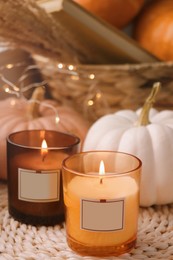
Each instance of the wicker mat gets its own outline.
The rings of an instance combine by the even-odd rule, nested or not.
[[[10,260],[14,259],[21,260],[47,260],[52,259],[63,260],[67,259],[74,260],[85,259],[89,260],[108,259],[112,260],[117,259],[156,259],[169,260],[173,259],[173,205],[165,206],[152,207],[144,209],[140,209],[138,239],[136,247],[131,253],[123,255],[119,257],[108,257],[104,258],[90,257],[82,257],[71,251],[67,245],[64,226],[57,225],[54,227],[36,227],[19,223],[9,216],[7,208],[7,188],[5,184],[0,184],[0,260]]]

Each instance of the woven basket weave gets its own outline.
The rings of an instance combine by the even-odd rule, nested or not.
[[[143,105],[146,97],[147,97],[154,82],[159,81],[162,83],[163,88],[158,97],[155,107],[158,109],[173,109],[173,100],[172,96],[173,92],[173,62],[163,62],[143,64],[107,65],[86,65],[76,66],[59,64],[40,56],[34,56],[35,59],[44,77],[48,81],[49,91],[53,98],[63,103],[66,103],[82,113],[85,118],[92,122],[104,114],[121,109],[136,109]],[[87,103],[91,101],[94,103]]]

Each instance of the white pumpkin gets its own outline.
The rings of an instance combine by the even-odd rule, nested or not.
[[[140,194],[140,206],[150,206],[156,204],[165,204],[173,202],[173,128],[173,111],[168,110],[160,112],[151,108],[156,92],[156,86],[155,84],[152,94],[146,101],[145,105],[141,111],[123,110],[112,114],[106,115],[96,121],[89,130],[85,139],[83,147],[83,151],[94,150],[109,150],[127,152],[135,155],[142,160],[142,168]],[[150,117],[150,123],[147,121]],[[150,110],[150,115],[148,115]]]

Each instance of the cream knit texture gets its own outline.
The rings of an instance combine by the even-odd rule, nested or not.
[[[74,253],[68,246],[66,242],[66,234],[64,224],[51,227],[44,227],[46,226],[37,227],[20,223],[8,215],[7,187],[6,184],[0,183],[0,260],[47,260],[51,259],[60,260],[83,260],[81,259],[90,260],[113,260],[117,259],[122,260],[136,260],[150,259],[155,260],[159,259],[166,260],[173,260],[173,204],[169,205],[159,206],[140,209],[138,236],[136,247],[131,253],[125,254],[118,257],[106,257],[101,258],[86,256],[88,257],[83,257]]]

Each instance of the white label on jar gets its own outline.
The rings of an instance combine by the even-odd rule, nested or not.
[[[97,200],[81,199],[81,229],[89,230],[92,231],[96,231],[105,232],[122,230],[124,227],[124,211],[125,199],[113,200]]]
[[[44,202],[59,201],[60,197],[60,172],[59,170],[53,171],[42,171],[38,172],[31,170],[19,168],[18,171],[18,199],[20,200],[34,202]]]

